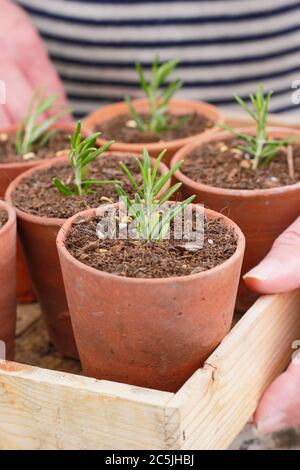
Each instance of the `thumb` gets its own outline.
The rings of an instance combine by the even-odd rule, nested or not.
[[[298,219],[276,239],[269,254],[254,268],[247,273],[244,277],[244,281],[249,288],[260,293],[270,294],[289,291],[300,287],[300,216]]]
[[[300,424],[300,355],[298,354],[290,365],[288,369],[275,380],[265,393],[259,405],[254,417],[254,422],[259,432],[265,434],[278,431],[282,429]]]

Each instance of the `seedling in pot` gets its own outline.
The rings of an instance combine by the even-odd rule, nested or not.
[[[33,149],[34,147],[38,149],[45,147],[51,138],[58,131],[50,128],[63,116],[69,113],[69,109],[64,108],[48,117],[43,120],[43,115],[52,111],[57,104],[58,97],[56,95],[52,95],[45,97],[40,90],[36,90],[32,95],[26,117],[21,123],[18,130],[16,138],[16,151],[17,155],[22,156],[24,160],[28,160],[34,157]]]
[[[127,102],[130,114],[136,128],[142,131],[149,131],[157,133],[174,129],[178,127],[185,122],[190,119],[190,116],[184,116],[171,124],[168,112],[168,106],[170,101],[178,90],[182,87],[183,83],[179,78],[166,85],[165,83],[170,74],[175,70],[179,62],[178,60],[172,60],[166,63],[160,64],[157,55],[153,62],[151,70],[151,76],[149,82],[147,82],[142,65],[138,63],[136,65],[136,70],[138,74],[141,87],[145,93],[148,102],[149,112],[149,116],[145,117],[140,115],[134,106],[130,97],[125,97],[125,101]]]
[[[88,179],[87,176],[89,165],[99,156],[109,149],[113,142],[112,141],[108,142],[98,149],[96,146],[96,142],[101,133],[99,132],[95,133],[84,139],[81,136],[81,122],[79,121],[76,126],[76,129],[70,140],[70,146],[71,146],[68,158],[74,173],[74,183],[70,184],[65,183],[58,177],[53,178],[53,182],[57,189],[63,194],[68,197],[73,196],[81,196],[89,191],[92,185],[107,184],[115,184],[119,182],[115,180],[100,180]]]
[[[159,194],[165,185],[172,177],[176,170],[182,166],[183,160],[174,165],[165,175],[158,175],[159,164],[164,156],[166,151],[161,152],[159,156],[155,159],[155,164],[151,168],[151,160],[148,151],[144,148],[143,155],[143,161],[137,158],[136,161],[142,177],[142,185],[139,186],[134,175],[130,171],[126,165],[121,161],[120,165],[123,171],[128,178],[135,191],[134,201],[132,201],[120,185],[116,184],[116,190],[125,206],[129,215],[134,221],[136,225],[136,234],[138,239],[151,240],[161,240],[165,237],[169,230],[170,222],[179,214],[194,200],[195,196],[191,196],[187,199],[175,205],[164,205],[181,186],[181,182],[170,187],[160,198]]]
[[[254,121],[256,126],[256,132],[254,136],[249,135],[226,125],[221,125],[219,126],[231,132],[242,141],[244,142],[244,145],[239,146],[240,150],[250,155],[253,170],[256,170],[260,167],[265,167],[269,165],[274,157],[282,148],[287,146],[293,141],[292,137],[284,139],[276,139],[268,138],[267,131],[268,110],[271,97],[273,93],[271,90],[265,97],[263,86],[261,83],[257,88],[255,95],[250,95],[249,97],[251,101],[252,109],[243,99],[236,95],[235,98],[238,103]]]

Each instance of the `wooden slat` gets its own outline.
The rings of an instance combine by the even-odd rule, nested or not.
[[[272,296],[265,296],[259,299],[238,323],[208,360],[204,368],[197,371],[175,396],[168,402],[172,409],[180,408],[181,428],[168,431],[167,438],[169,444],[175,448],[179,446],[183,449],[226,449],[244,426],[249,418],[255,410],[260,397],[265,389],[274,379],[290,362],[292,353],[291,344],[296,339],[300,339],[300,289],[291,293]]]
[[[0,371],[0,449],[30,449],[34,450],[57,449],[97,449],[166,449],[164,405],[171,399],[172,394],[103,381],[11,363],[1,363]],[[175,412],[174,418],[180,425]]]
[[[176,394],[152,390],[82,377],[14,363],[0,363],[0,449],[203,449],[225,449],[239,432],[255,409],[259,399],[266,387],[288,364],[292,355],[291,345],[294,340],[300,338],[300,290],[291,293],[261,298],[237,324],[207,361]],[[30,328],[38,328],[39,320],[26,330],[24,336],[31,334]]]

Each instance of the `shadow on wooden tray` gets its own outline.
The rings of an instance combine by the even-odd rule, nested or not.
[[[80,362],[74,359],[68,359],[57,353],[49,342],[43,319],[42,320],[40,309],[38,304],[28,304],[18,306],[17,327],[16,350],[15,362],[22,363],[48,369],[75,374],[82,374]]]

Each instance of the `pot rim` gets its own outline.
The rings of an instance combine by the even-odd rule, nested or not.
[[[213,120],[215,126],[202,132],[186,137],[169,141],[152,142],[142,143],[127,143],[119,141],[115,141],[112,145],[112,149],[117,149],[122,148],[126,151],[140,151],[141,148],[146,147],[151,152],[157,152],[165,148],[169,149],[173,147],[181,147],[205,134],[211,134],[216,132],[216,125],[224,121],[223,113],[218,108],[211,104],[203,101],[199,101],[174,99],[170,101],[170,106],[188,106],[192,107],[199,113]],[[103,107],[91,113],[84,119],[83,124],[87,129],[91,130],[91,125],[96,122],[99,123],[109,120],[106,116],[105,111],[121,108],[128,111],[127,105],[123,100]],[[147,101],[145,98],[132,100],[134,106],[147,107]],[[108,141],[100,136],[98,140],[102,145]],[[123,114],[122,109],[121,111],[115,115]]]
[[[53,158],[49,158],[45,159],[31,160],[21,162],[0,163],[0,170],[12,169],[16,169],[20,167],[24,168],[26,172],[28,168],[31,169],[33,165],[38,166],[53,160]],[[52,129],[55,128],[72,132],[75,130],[75,123],[71,122],[65,122],[63,123],[56,123],[51,126]],[[14,124],[8,127],[0,128],[0,133],[15,134],[18,129],[18,124]],[[82,125],[82,132],[87,134],[87,129]]]
[[[87,271],[99,277],[105,277],[120,282],[135,284],[144,284],[149,283],[153,284],[170,283],[185,283],[195,279],[200,279],[214,276],[216,273],[224,271],[236,262],[239,258],[243,258],[245,247],[245,237],[238,225],[229,218],[211,209],[203,208],[205,214],[212,218],[221,218],[225,225],[234,229],[237,236],[237,245],[236,250],[231,257],[215,267],[203,272],[182,276],[172,277],[150,278],[136,278],[121,276],[103,271],[98,270],[83,263],[72,256],[65,246],[65,240],[74,220],[78,217],[85,217],[88,219],[96,215],[96,209],[90,209],[78,213],[66,220],[60,229],[57,236],[56,242],[59,255],[67,258],[70,263]],[[192,204],[194,210],[204,207],[196,204]]]
[[[14,205],[12,198],[12,194],[20,182],[25,178],[40,170],[46,169],[57,164],[64,163],[68,163],[68,157],[56,157],[54,158],[34,167],[29,169],[21,174],[12,181],[9,185],[5,193],[4,199],[14,208],[18,218],[22,219],[35,224],[46,226],[62,226],[67,219],[54,217],[53,218],[34,215],[26,212],[20,209]],[[121,159],[126,156],[126,152],[107,151],[100,156],[107,156],[112,154],[117,156]],[[161,170],[161,174],[166,174],[169,170],[165,163],[160,162],[159,169]],[[165,192],[170,186],[171,182],[169,180],[161,191],[161,193]],[[142,158],[143,157],[139,154],[131,152],[131,157],[138,157]],[[152,158],[151,160],[153,161],[156,159]]]
[[[11,229],[11,228],[16,222],[16,212],[13,206],[9,203],[3,200],[0,200],[0,210],[5,210],[8,214],[8,219],[4,226],[0,229],[0,237]]]
[[[190,187],[196,191],[199,191],[226,196],[249,198],[258,196],[265,197],[279,194],[300,189],[300,182],[284,186],[279,186],[274,188],[260,189],[237,189],[223,188],[202,183],[197,182],[188,177],[180,169],[175,172],[174,177],[185,185]],[[219,131],[213,134],[206,135],[190,144],[178,150],[171,160],[171,167],[175,165],[178,161],[186,159],[186,155],[193,151],[194,149],[210,142],[214,142],[222,139],[226,140],[233,136],[229,131]],[[299,136],[299,142],[300,140],[300,131],[293,129],[274,127],[268,127],[268,131],[278,133]],[[253,133],[255,129],[253,127],[237,129],[237,130],[250,133]]]

